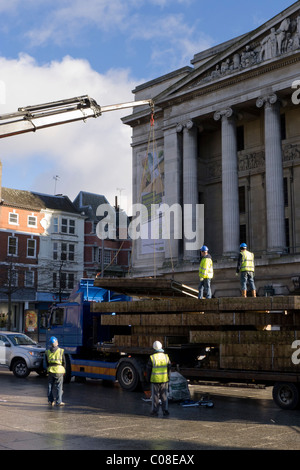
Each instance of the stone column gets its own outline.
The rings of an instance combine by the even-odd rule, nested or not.
[[[271,95],[259,98],[255,104],[260,108],[264,107],[265,145],[266,202],[267,236],[267,251],[271,253],[273,252],[280,253],[284,252],[286,244],[285,235],[284,191],[283,180],[282,146],[281,141],[280,106],[276,93]]]
[[[182,134],[183,126],[179,124],[177,126],[165,129],[164,132],[164,168],[165,182],[164,186],[165,190],[165,202],[170,208],[174,208],[174,212],[172,220],[170,218],[170,239],[165,240],[165,255],[166,261],[175,262],[182,257]]]
[[[229,257],[236,257],[239,250],[239,246],[240,242],[239,237],[240,226],[239,215],[238,175],[237,143],[236,134],[236,118],[232,109],[228,108],[213,114],[216,121],[221,120],[222,146],[222,203],[223,225],[223,255]]]
[[[186,236],[188,231],[190,233],[196,231],[197,208],[198,200],[198,170],[197,157],[198,159],[197,150],[197,128],[191,120],[190,120],[185,123],[183,130],[183,209],[184,231],[183,235],[184,239],[184,260],[188,261],[197,260],[199,255],[198,251],[188,248],[192,238]]]

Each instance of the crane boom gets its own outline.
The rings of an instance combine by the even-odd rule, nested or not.
[[[18,112],[6,114],[0,116],[0,138],[2,138],[29,132],[34,132],[39,129],[81,120],[85,121],[88,118],[92,117],[97,118],[104,112],[138,106],[149,105],[153,110],[154,106],[153,100],[148,99],[100,107],[95,100],[87,95],[78,97],[31,106],[18,108]]]

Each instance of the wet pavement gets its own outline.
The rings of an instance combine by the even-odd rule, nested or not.
[[[184,408],[178,403],[169,403],[170,416],[150,417],[150,403],[142,399],[146,396],[141,392],[125,392],[116,384],[107,385],[100,381],[89,380],[85,383],[72,383],[64,385],[64,396],[65,408],[47,407],[47,378],[43,378],[33,373],[25,379],[17,379],[6,368],[0,368],[0,450],[95,450],[116,451],[111,455],[118,455],[117,451],[137,451],[146,450],[157,453],[161,451],[234,450],[300,450],[300,410],[292,411],[284,411],[277,407],[272,399],[272,389],[250,389],[235,387],[219,387],[200,385],[190,385],[191,399],[198,400],[205,394],[209,393],[215,407],[197,407]]]

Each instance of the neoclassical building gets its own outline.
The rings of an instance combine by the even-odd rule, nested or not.
[[[259,296],[273,291],[278,295],[298,292],[300,275],[300,153],[300,0],[255,30],[195,55],[191,61],[191,65],[136,87],[134,91],[136,101],[152,97],[155,104],[154,126],[150,124],[148,108],[136,108],[132,115],[123,118],[123,122],[132,127],[133,191],[133,202],[147,206],[163,204],[183,209],[181,213],[172,214],[169,239],[148,237],[136,238],[132,250],[132,274],[136,276],[165,276],[197,287],[198,281],[199,251],[190,247],[185,223],[191,225],[192,229],[208,247],[214,261],[213,296],[240,295],[239,279],[235,275],[239,244],[244,241],[255,254],[257,291]],[[151,221],[160,219],[158,211],[150,216],[142,215],[143,230],[148,230]],[[196,210],[204,206],[204,234],[201,225],[196,225]]]

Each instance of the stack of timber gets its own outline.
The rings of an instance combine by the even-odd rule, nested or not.
[[[172,279],[160,278],[143,277],[139,278],[97,278],[93,281],[95,286],[114,291],[119,293],[142,298],[169,298],[187,296],[195,298],[198,298],[198,290],[184,284],[178,282]]]
[[[161,341],[165,348],[171,351],[175,346],[183,348],[187,347],[205,351],[204,357],[197,363],[197,367],[202,367],[210,369],[224,369],[298,372],[299,366],[292,362],[292,355],[294,351],[292,345],[295,340],[300,340],[300,296],[291,296],[281,297],[235,298],[203,299],[179,298],[159,300],[143,300],[127,302],[103,303],[93,304],[93,311],[97,314],[101,313],[101,324],[113,326],[131,325],[130,335],[114,335],[114,345],[120,349],[141,348],[151,349],[152,345],[155,340]]]

